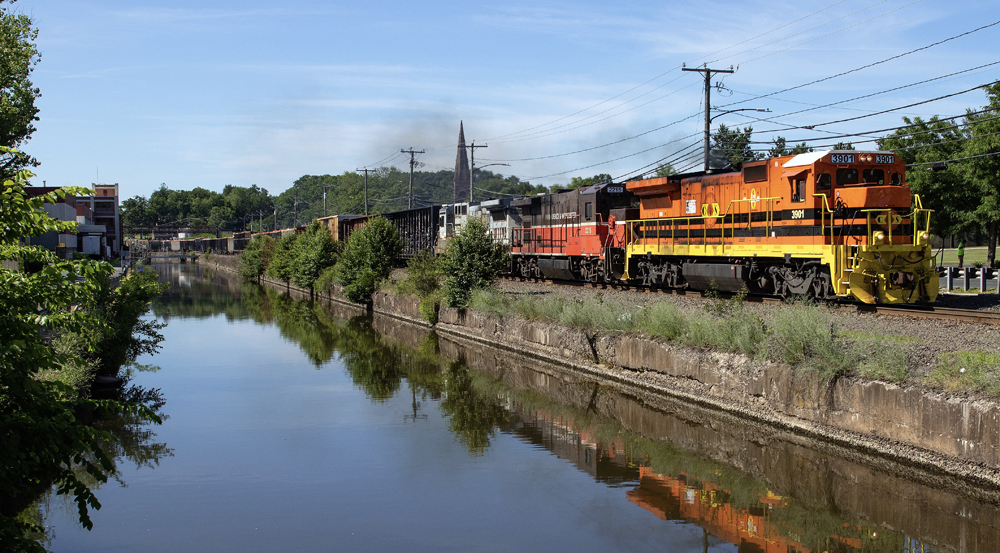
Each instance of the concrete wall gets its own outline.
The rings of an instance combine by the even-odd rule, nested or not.
[[[527,354],[585,372],[606,377],[798,432],[972,481],[1000,485],[1000,407],[996,401],[956,397],[920,387],[842,377],[830,383],[778,363],[755,362],[745,356],[680,347],[646,337],[592,334],[547,323],[500,317],[477,312],[442,308],[436,329],[441,332]],[[375,296],[373,310],[426,325],[419,315],[416,299],[382,294]]]

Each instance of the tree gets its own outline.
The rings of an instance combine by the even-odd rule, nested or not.
[[[0,58],[0,146],[13,149],[21,148],[35,130],[34,122],[39,120],[37,114],[39,110],[35,105],[35,100],[40,97],[40,91],[30,80],[31,74],[40,57],[35,41],[38,31],[32,27],[32,20],[26,15],[12,12],[13,0],[6,6],[0,5],[0,42],[3,54]],[[8,179],[25,167],[38,165],[37,159],[15,152],[7,151],[0,155],[0,178]]]
[[[242,277],[248,280],[255,280],[259,281],[260,277],[266,272],[275,253],[275,241],[269,236],[261,234],[256,234],[240,255],[240,267],[239,272]]]
[[[281,238],[276,245],[274,255],[267,269],[267,274],[272,278],[279,280],[288,284],[291,280],[294,274],[295,253],[295,246],[298,236],[292,233]]]
[[[138,195],[125,200],[121,204],[121,217],[124,226],[151,226],[155,224],[156,220],[156,216],[149,206],[149,201],[143,196]]]
[[[995,266],[998,231],[1000,220],[1000,120],[995,118],[1000,111],[1000,81],[984,87],[989,104],[979,114],[969,110],[965,119],[967,127],[966,138],[961,158],[968,158],[961,162],[961,174],[971,186],[974,196],[979,200],[970,204],[974,207],[972,218],[981,227],[988,238],[987,262],[990,267]]]
[[[761,158],[751,147],[752,126],[744,127],[741,131],[738,127],[731,129],[720,123],[718,130],[711,137],[711,149],[728,162],[728,167],[734,170],[740,170],[743,163]]]
[[[293,271],[293,281],[298,286],[312,290],[320,274],[326,269],[335,265],[341,250],[340,244],[333,241],[329,231],[318,222],[314,221],[304,234],[300,235],[296,241],[294,250],[295,260]]]
[[[445,276],[445,295],[451,307],[466,307],[473,291],[489,286],[495,277],[508,263],[506,247],[494,241],[485,222],[478,218],[470,218],[460,233],[448,242],[447,248],[440,261],[440,270]]]
[[[104,400],[100,402],[81,398],[73,387],[57,379],[40,378],[75,362],[68,353],[57,351],[45,337],[52,333],[72,332],[105,335],[106,330],[95,298],[111,271],[111,265],[86,259],[64,261],[42,247],[21,245],[22,237],[39,236],[49,232],[75,232],[76,222],[55,221],[43,209],[44,202],[53,203],[68,193],[82,195],[92,192],[85,189],[70,188],[30,198],[25,189],[32,173],[23,170],[0,186],[0,261],[14,261],[31,270],[15,270],[0,265],[0,353],[0,549],[7,551],[45,551],[41,546],[25,536],[25,532],[40,530],[15,518],[41,492],[55,484],[59,493],[74,495],[82,526],[92,528],[87,509],[101,506],[82,477],[104,483],[115,467],[101,445],[114,439],[111,434],[84,423],[75,413],[90,410],[98,414],[109,410],[138,416],[159,423],[159,417],[143,404]]]
[[[655,173],[655,177],[666,177],[674,175],[679,172],[669,163],[664,163],[657,166]]]
[[[598,174],[591,177],[584,178],[580,177],[572,177],[570,184],[566,188],[571,190],[588,187],[597,184],[612,183],[612,178],[610,174]]]
[[[774,146],[769,151],[767,155],[770,158],[788,155],[796,155],[813,151],[813,149],[803,142],[789,149],[786,146],[786,138],[779,136],[773,140]]]
[[[389,276],[403,249],[403,243],[395,226],[383,217],[374,217],[350,235],[345,249],[336,267],[337,281],[342,285],[345,296],[351,301],[357,303],[368,303],[379,284]]]
[[[961,157],[963,136],[954,123],[941,120],[936,116],[926,121],[920,118],[903,118],[906,127],[897,130],[877,142],[879,149],[895,152],[907,165],[917,164],[907,170],[906,179],[913,193],[920,195],[925,208],[934,210],[931,229],[935,234],[943,236],[971,232],[975,228],[969,207],[976,203],[971,188],[965,185],[964,180],[958,170],[952,168],[942,171],[933,169],[932,163]]]
[[[855,148],[851,142],[839,142],[833,146],[832,150],[855,150]]]

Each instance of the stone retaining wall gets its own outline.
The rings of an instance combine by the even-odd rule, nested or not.
[[[892,459],[995,486],[1000,486],[1000,408],[995,401],[971,400],[923,388],[846,377],[827,382],[779,363],[753,361],[746,356],[677,346],[646,337],[629,335],[605,335],[544,323],[463,310],[442,308],[435,328],[439,332],[498,346],[687,400],[881,455]],[[417,299],[379,293],[372,306],[375,311],[426,324],[419,314]]]

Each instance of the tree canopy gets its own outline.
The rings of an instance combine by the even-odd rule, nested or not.
[[[7,5],[0,4],[0,44],[3,54],[0,58],[0,146],[20,149],[35,131],[34,122],[39,120],[37,114],[39,110],[34,101],[42,95],[30,78],[33,70],[41,57],[35,42],[38,32],[32,25],[31,17],[13,10],[14,0]],[[29,156],[8,151],[0,154],[0,178],[9,178],[25,167],[38,165],[37,161]]]

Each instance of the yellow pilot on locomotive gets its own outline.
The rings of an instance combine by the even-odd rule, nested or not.
[[[626,279],[650,286],[737,291],[745,287],[752,293],[813,296],[818,298],[849,297],[868,303],[905,303],[934,302],[938,292],[938,275],[930,242],[930,210],[922,208],[919,196],[913,196],[905,180],[905,163],[893,152],[838,150],[805,153],[745,163],[739,172],[669,176],[629,182],[626,187],[639,198],[639,218],[630,220],[626,248]]]

